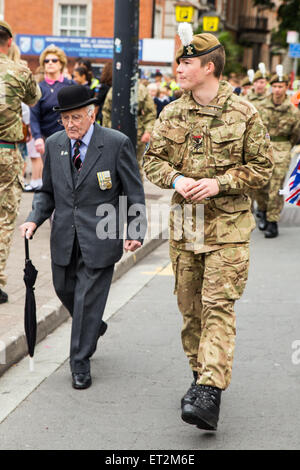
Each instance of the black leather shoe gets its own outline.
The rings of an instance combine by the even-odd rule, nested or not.
[[[201,385],[197,385],[195,392],[197,396],[193,403],[194,404],[188,404],[183,407],[182,414],[182,419],[187,423],[195,425],[201,429],[214,431],[216,430],[219,417],[221,394],[222,390],[216,387]]]
[[[78,389],[85,389],[91,386],[92,382],[90,373],[89,372],[87,373],[72,373],[72,384],[73,388]]]
[[[257,218],[261,218],[265,212],[258,209],[255,211],[255,214]]]
[[[107,329],[107,325],[108,326],[106,322],[102,321],[99,332],[99,337],[104,335]]]
[[[8,301],[8,297],[7,293],[6,293],[0,289],[0,304],[5,303]]]
[[[266,230],[267,226],[266,212],[262,212],[261,210],[261,214],[259,218],[258,224],[258,228],[263,231]]]
[[[184,396],[182,397],[181,402],[181,408],[183,408],[185,404],[192,404],[196,398],[196,393],[195,395],[197,377],[198,375],[196,371],[193,371],[194,379],[190,387]]]
[[[265,233],[265,238],[274,238],[278,236],[278,226],[277,222],[268,222],[267,225]]]

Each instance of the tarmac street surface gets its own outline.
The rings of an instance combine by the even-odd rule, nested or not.
[[[101,449],[105,450],[164,449],[192,450],[211,449],[299,449],[300,422],[299,399],[300,376],[299,275],[300,245],[300,208],[286,207],[280,225],[280,237],[267,241],[261,232],[254,230],[252,237],[249,279],[243,298],[236,303],[237,327],[237,338],[232,381],[227,391],[223,393],[219,425],[216,433],[202,431],[183,422],[180,417],[180,399],[187,389],[192,379],[187,360],[182,350],[180,336],[181,318],[173,292],[174,282],[168,254],[168,244],[164,243],[137,262],[112,284],[105,315],[109,328],[100,342],[91,364],[93,387],[82,391],[72,389],[68,360],[70,320],[65,321],[36,346],[34,372],[29,372],[27,357],[9,368],[0,378],[0,449]],[[22,302],[20,273],[9,281],[10,305],[16,303],[15,321],[20,323]],[[40,282],[45,282],[44,289],[48,307],[53,302],[49,275],[47,266],[49,253],[45,245],[43,255],[46,259],[38,258]],[[11,336],[14,311],[0,306],[0,338],[4,338],[5,316]],[[23,265],[23,243],[14,254],[17,264]],[[46,222],[43,227],[46,232],[49,228]],[[17,286],[15,295],[11,283]],[[40,246],[44,236],[40,233]]]

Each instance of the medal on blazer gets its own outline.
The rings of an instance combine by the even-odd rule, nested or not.
[[[110,189],[112,186],[112,184],[110,172],[108,169],[107,171],[99,172],[97,172],[97,175],[100,189],[103,190]]]

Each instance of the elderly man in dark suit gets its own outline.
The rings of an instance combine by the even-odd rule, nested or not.
[[[98,338],[105,333],[107,325],[102,321],[102,317],[110,287],[115,263],[121,258],[123,250],[135,251],[142,244],[146,229],[145,205],[144,192],[133,147],[128,137],[117,131],[100,127],[95,121],[94,104],[97,100],[91,99],[85,86],[78,85],[62,88],[58,94],[59,106],[54,109],[61,113],[61,120],[66,130],[55,133],[46,140],[45,159],[42,189],[34,195],[32,210],[24,224],[20,227],[22,236],[31,237],[37,228],[54,213],[51,231],[51,251],[53,282],[57,295],[72,316],[72,326],[70,352],[70,366],[72,374],[72,386],[77,389],[88,388],[91,384],[90,365],[89,360],[96,349]],[[127,222],[127,235],[123,245],[124,222]]]

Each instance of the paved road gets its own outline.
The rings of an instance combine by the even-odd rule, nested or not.
[[[38,345],[36,356],[36,372],[29,374],[27,361],[23,361],[2,376],[0,383],[0,395],[3,421],[0,425],[0,449],[102,449],[106,450],[163,449],[191,450],[202,449],[299,449],[300,422],[299,399],[300,377],[300,356],[299,295],[299,228],[282,227],[279,239],[267,240],[257,230],[253,234],[251,265],[248,284],[243,299],[236,304],[238,334],[232,383],[223,395],[219,427],[216,433],[204,432],[183,422],[180,417],[180,399],[191,381],[187,361],[181,349],[180,336],[181,318],[177,310],[176,299],[172,294],[173,282],[168,256],[168,246],[164,244],[113,285],[108,305],[109,329],[92,362],[93,386],[86,391],[76,391],[71,388],[68,360],[69,322],[64,325]],[[27,396],[21,396],[20,390],[27,390]]]

